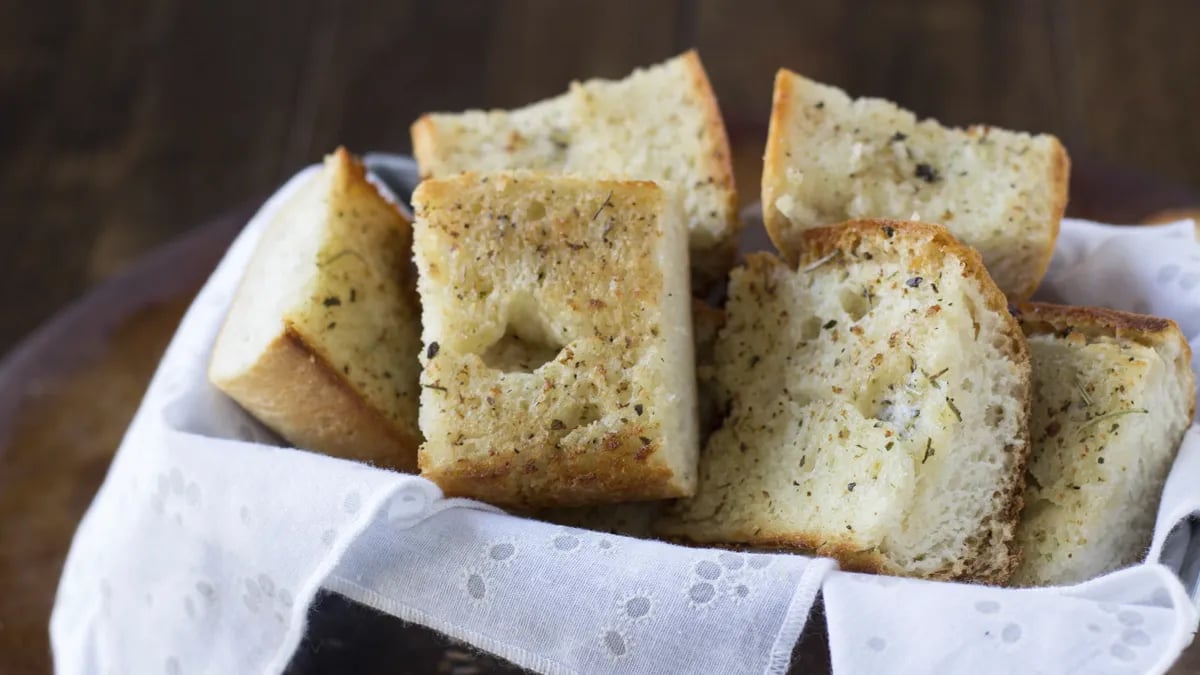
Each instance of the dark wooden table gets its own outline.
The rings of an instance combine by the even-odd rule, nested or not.
[[[773,72],[782,65],[861,94],[884,96],[953,124],[983,122],[1058,134],[1075,158],[1090,158],[1149,171],[1175,183],[1200,187],[1200,3],[1190,0],[1135,3],[1124,0],[1013,0],[1005,2],[753,2],[617,0],[600,3],[556,1],[338,2],[334,0],[47,0],[36,2],[0,1],[0,316],[0,353],[87,288],[119,271],[148,249],[231,207],[263,194],[290,173],[343,142],[353,149],[408,150],[408,125],[424,110],[517,105],[561,91],[572,77],[617,76],[695,45],[700,50],[734,136],[762,127],[768,113]],[[759,152],[754,149],[738,166],[743,195],[754,196]]]
[[[0,2],[0,276],[0,354],[83,292],[123,272],[146,252],[215,216],[251,204],[295,170],[342,142],[356,150],[408,151],[408,124],[424,110],[514,106],[559,92],[572,77],[615,76],[696,45],[714,83],[733,139],[739,186],[746,202],[755,199],[772,75],[782,65],[861,94],[881,95],[952,124],[983,122],[1058,134],[1076,159],[1073,214],[1134,222],[1156,209],[1200,204],[1191,188],[1200,186],[1200,49],[1200,3],[1190,0],[1157,2],[1147,8],[1118,0],[1015,0],[1011,2],[817,2],[614,1],[591,7],[576,2],[386,2],[182,0]],[[45,621],[70,533],[96,486],[158,356],[189,296],[182,291],[120,319],[88,355],[52,357],[43,377],[27,383],[21,417],[0,449],[0,672],[43,672],[49,667]],[[1200,656],[1188,655],[1177,672],[1200,672]]]

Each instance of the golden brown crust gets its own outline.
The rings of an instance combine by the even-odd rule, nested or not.
[[[1012,309],[1026,335],[1057,335],[1061,337],[1077,334],[1089,339],[1106,338],[1129,341],[1159,350],[1173,348],[1178,350],[1176,368],[1189,369],[1192,356],[1190,345],[1176,323],[1169,319],[1114,310],[1100,307],[1070,306],[1036,302],[1027,302],[1015,305]],[[1195,393],[1193,388],[1187,417],[1193,417],[1195,410]]]
[[[1011,349],[1008,355],[1012,360],[1028,370],[1031,363],[1031,356],[1021,327],[1008,311],[1008,300],[991,279],[977,251],[962,244],[941,225],[882,219],[852,220],[836,225],[805,230],[800,236],[802,252],[798,261],[799,266],[813,262],[836,251],[849,253],[890,240],[898,244],[906,240],[916,241],[931,240],[934,249],[941,257],[954,257],[962,263],[965,275],[977,280],[989,309],[1003,316],[1009,332]],[[1010,576],[1020,562],[1020,555],[1011,539],[1005,542],[992,542],[986,540],[980,541],[975,555],[967,554],[967,570],[958,577],[992,583],[1002,583]],[[1027,428],[1032,394],[1030,383],[1026,381],[1023,398],[1022,449],[1018,449],[1013,476],[1009,483],[998,490],[995,498],[1001,505],[997,512],[996,520],[1010,525],[1010,537],[1018,521],[1023,504],[1025,473],[1030,441]],[[1010,551],[1005,564],[998,568],[983,554],[994,546],[1004,546]]]
[[[430,114],[423,115],[410,126],[410,132],[414,158],[418,164],[419,174],[422,179],[428,178],[432,176],[431,164],[435,156],[436,138],[436,125]]]
[[[786,238],[790,230],[789,224],[773,205],[778,196],[774,192],[774,187],[782,183],[775,176],[783,175],[787,167],[783,166],[786,153],[785,143],[786,133],[786,121],[791,115],[792,85],[795,74],[787,69],[781,68],[776,74],[766,148],[764,154],[763,176],[761,184],[761,195],[764,224],[772,244],[794,263],[796,247],[790,245]],[[789,251],[793,252],[791,256],[787,256]]]
[[[591,184],[598,186],[644,191],[645,197],[652,200],[659,199],[662,188],[654,181],[622,178],[596,179],[583,178],[576,176],[545,173],[533,170],[508,170],[496,172],[483,172],[467,171],[448,177],[422,181],[414,192],[414,202],[428,202],[453,196],[465,189],[490,180],[500,184],[506,181],[513,182],[562,179],[564,183]],[[565,228],[567,224],[555,222],[555,226],[560,229]]]
[[[844,538],[829,539],[805,534],[782,536],[763,536],[747,530],[741,530],[719,540],[693,535],[673,534],[666,536],[666,540],[685,545],[696,545],[742,551],[765,552],[798,552],[819,557],[827,557],[837,560],[839,568],[846,571],[880,574],[903,575],[903,571],[893,569],[882,555],[874,551],[863,551]],[[753,542],[749,544],[730,543],[734,540]]]
[[[1033,275],[1029,279],[1026,286],[1019,295],[1014,294],[1013,300],[1024,300],[1033,295],[1048,270],[1060,230],[1062,218],[1065,214],[1069,195],[1069,173],[1070,161],[1065,149],[1056,137],[1051,137],[1054,147],[1052,178],[1053,195],[1050,215],[1052,230],[1050,238],[1042,251],[1042,255]]]
[[[764,536],[749,530],[740,530],[718,539],[673,532],[663,538],[676,543],[716,547],[734,550],[768,552],[775,551],[794,552],[836,559],[841,570],[866,573],[910,576],[907,572],[890,564],[884,556],[875,550],[864,550],[850,540],[799,533],[785,536]],[[1001,566],[989,565],[979,556],[972,558],[962,573],[955,574],[951,569],[921,575],[925,580],[966,581],[997,585],[1005,584],[1021,560],[1012,543],[1008,546],[1010,554]],[[1004,512],[1004,516],[1014,521],[1019,515],[1022,504],[1020,497]],[[730,541],[754,542],[740,545]],[[1024,476],[1024,465],[1020,470]]]
[[[371,193],[376,193],[375,188],[366,180],[366,167],[343,146],[338,146],[331,154],[332,164],[329,168],[333,183],[331,187],[336,190],[345,191],[351,191],[366,187]]]
[[[1169,319],[1125,312],[1099,307],[1069,306],[1038,302],[1026,302],[1015,305],[1013,309],[1027,335],[1073,332],[1083,332],[1087,337],[1100,336],[1129,339],[1143,344],[1156,345],[1167,339],[1174,339],[1179,333],[1177,325]]]
[[[1048,270],[1060,230],[1061,220],[1065,213],[1068,202],[1070,161],[1067,152],[1057,138],[1050,137],[1053,144],[1052,175],[1051,183],[1053,191],[1052,204],[1049,215],[1052,223],[1052,234],[1043,250],[1034,275],[1030,278],[1025,288],[1018,294],[1013,295],[1012,300],[1024,300],[1033,295]]]
[[[484,460],[458,459],[451,465],[441,464],[429,467],[421,451],[422,476],[438,484],[448,496],[470,497],[506,507],[569,507],[601,503],[674,498],[686,496],[666,466],[648,461],[659,449],[655,443],[643,444],[642,427],[629,427],[606,435],[598,449],[589,443],[571,444],[559,443],[556,453],[533,457],[527,452],[523,458],[519,448],[498,449]]]
[[[938,224],[886,219],[857,219],[837,224],[805,230],[798,236],[802,241],[795,265],[814,262],[834,252],[852,253],[863,247],[874,247],[889,240],[898,246],[906,241],[921,242],[928,240],[941,258],[954,257],[963,263],[965,275],[979,280],[989,309],[1007,314],[1008,300],[992,280],[976,250],[961,243],[944,227]],[[1028,361],[1028,351],[1022,340],[1018,339],[1022,352],[1013,357],[1024,356]],[[1016,336],[1022,336],[1020,328],[1013,319],[1011,326]]]
[[[267,426],[298,447],[342,458],[367,461],[406,472],[416,472],[416,454],[420,439],[394,425],[376,410],[365,403],[360,393],[290,324],[271,344],[248,371],[234,380],[220,383],[221,388]]]
[[[1054,166],[1053,171],[1054,199],[1051,214],[1054,226],[1054,235],[1052,239],[1050,249],[1047,254],[1047,262],[1039,278],[1044,276],[1045,270],[1048,266],[1061,226],[1061,220],[1065,216],[1069,201],[1071,161],[1066,150],[1057,137],[1050,136],[1054,146]]]
[[[738,235],[742,228],[738,210],[738,197],[732,162],[732,156],[727,133],[715,94],[698,53],[693,49],[680,56],[692,78],[692,88],[698,94],[705,111],[705,123],[712,146],[707,159],[709,168],[705,173],[716,178],[720,187],[724,188],[728,216],[723,239],[711,248],[705,251],[704,260],[694,260],[691,265],[701,273],[700,284],[705,286],[723,281],[736,257]]]
[[[898,576],[908,576],[905,570],[897,568],[889,563],[886,558],[876,551],[859,549],[853,542],[844,538],[830,539],[813,535],[799,534],[787,536],[763,536],[744,530],[734,532],[730,539],[753,541],[754,545],[741,545],[689,535],[673,535],[665,538],[676,543],[717,547],[731,550],[765,552],[779,551],[786,552],[798,552],[837,560],[840,569],[847,571]],[[956,575],[949,571],[942,571],[920,576],[924,579],[950,581],[970,581],[995,585],[1004,583],[1015,568],[1018,558],[1011,558],[1012,566],[997,569],[974,570],[969,567],[967,573]]]

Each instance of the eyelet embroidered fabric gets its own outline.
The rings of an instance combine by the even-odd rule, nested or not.
[[[436,486],[422,479],[279,446],[275,437],[206,383],[205,370],[211,345],[262,227],[310,168],[286,184],[247,226],[187,313],[95,500],[79,528],[62,576],[50,627],[56,667],[59,673],[280,673],[300,642],[308,606],[321,586],[398,617],[434,628],[536,671],[548,673],[783,673],[819,589],[824,595],[835,672],[1164,672],[1187,644],[1197,624],[1195,580],[1200,569],[1200,489],[1187,477],[1200,474],[1200,430],[1189,431],[1164,493],[1148,563],[1076,587],[1018,590],[841,573],[826,559],[689,548],[579,530],[517,518],[476,502],[443,498]],[[1148,312],[1174,318],[1200,348],[1200,252],[1191,221],[1146,228],[1121,228],[1066,220],[1042,294],[1047,299]],[[413,175],[407,160],[375,157],[376,170]]]

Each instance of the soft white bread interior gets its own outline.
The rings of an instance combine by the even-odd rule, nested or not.
[[[420,424],[426,439],[420,454],[421,472],[448,492],[521,509],[659,499],[694,493],[698,434],[686,225],[677,196],[649,182],[586,179],[555,174],[520,172],[464,175],[424,181],[415,192],[415,250],[423,312],[423,367]]]
[[[537,519],[564,525],[640,538],[649,538],[653,536],[652,526],[668,502],[664,501],[620,503],[579,507],[543,509],[532,514]],[[694,335],[701,446],[708,435],[722,421],[720,412],[724,405],[716,389],[714,354],[716,337],[724,321],[724,311],[693,299],[692,312]]]
[[[1177,326],[1169,320],[1105,309],[1032,303],[1020,307],[1020,321],[1027,336],[1033,362],[1034,388],[1030,431],[1032,443],[1022,519],[1017,536],[1025,555],[1011,582],[1027,586],[1073,584],[1141,561],[1149,545],[1162,488],[1194,409],[1194,382],[1189,345]]]
[[[919,120],[910,112],[881,99],[853,99],[840,89],[820,84],[783,69],[777,75],[762,179],[762,202],[767,229],[776,246],[794,261],[803,242],[803,230],[852,218],[875,217],[940,222],[960,241],[977,249],[996,284],[1013,300],[1031,296],[1047,269],[1067,199],[1069,161],[1064,148],[1054,136],[1017,133],[989,127],[945,128],[933,120]]]
[[[602,177],[625,177],[675,185],[682,192],[689,231],[692,263],[699,285],[706,286],[724,279],[733,258],[739,226],[736,195],[727,136],[709,81],[697,53],[691,51],[662,63],[640,70],[619,81],[598,80],[572,83],[568,93],[515,110],[471,111],[455,114],[426,114],[411,127],[414,153],[424,177],[442,177],[464,171],[493,171],[507,169],[533,169]]]
[[[959,243],[940,226],[884,220],[865,220],[803,231],[797,268],[767,254],[754,254],[732,274],[725,324],[715,344],[716,382],[730,410],[702,452],[697,496],[681,502],[657,526],[659,533],[700,543],[795,549],[836,557],[847,568],[923,577],[998,582],[1007,578],[1018,560],[1011,544],[1019,510],[1028,442],[1029,359],[1023,336],[975,252]]]
[[[324,167],[288,200],[263,233],[215,345],[209,369],[210,380],[270,428],[298,447],[410,471],[416,470],[418,385],[419,315],[410,267],[412,224],[367,181],[364,167],[341,147],[325,159]]]

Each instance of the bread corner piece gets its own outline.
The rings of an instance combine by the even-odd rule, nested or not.
[[[419,314],[410,267],[412,231],[410,221],[367,180],[363,166],[341,147],[325,159],[323,168],[288,199],[263,232],[214,348],[209,370],[210,381],[296,447],[409,471],[416,470],[418,381]]]
[[[1024,511],[1017,537],[1025,556],[1011,581],[1018,586],[1074,584],[1141,561],[1150,543],[1162,488],[1194,410],[1195,386],[1188,343],[1176,325],[1169,320],[1096,308],[1029,303],[1020,307],[1020,318],[1033,358],[1034,388],[1031,422],[1032,450],[1029,463]]]
[[[940,226],[897,221],[865,220],[803,231],[798,268],[767,254],[754,254],[732,274],[725,324],[716,343],[716,382],[731,405],[722,427],[713,434],[702,453],[697,496],[680,502],[657,526],[659,534],[700,543],[789,549],[838,558],[844,568],[918,577],[1002,582],[1018,562],[1012,546],[1028,449],[1029,356],[1019,327],[1007,311],[1005,299],[985,271],[976,252],[960,244]]]
[[[423,313],[424,346],[420,422],[426,439],[420,454],[420,471],[451,495],[467,496],[518,509],[683,497],[694,493],[697,450],[696,392],[685,222],[676,197],[652,183],[519,172],[461,176],[423,181],[414,195],[416,256]]]
[[[910,112],[878,98],[853,99],[840,89],[820,84],[784,69],[777,74],[762,181],[762,201],[766,226],[775,245],[794,261],[803,243],[803,230],[852,218],[874,217],[941,222],[956,238],[979,251],[990,274],[1002,291],[1015,301],[1031,296],[1048,267],[1067,200],[1069,162],[1067,154],[1055,136],[1033,135],[980,126],[965,129],[945,128],[933,120],[919,120]]]
[[[567,93],[519,109],[425,114],[411,128],[415,156],[424,177],[443,177],[465,171],[479,172],[517,169],[553,171],[598,177],[620,177],[674,184],[682,193],[689,232],[692,268],[697,289],[723,282],[735,256],[740,222],[728,139],[716,100],[698,53],[690,51],[662,63],[641,69],[618,81],[597,79],[573,83]]]

